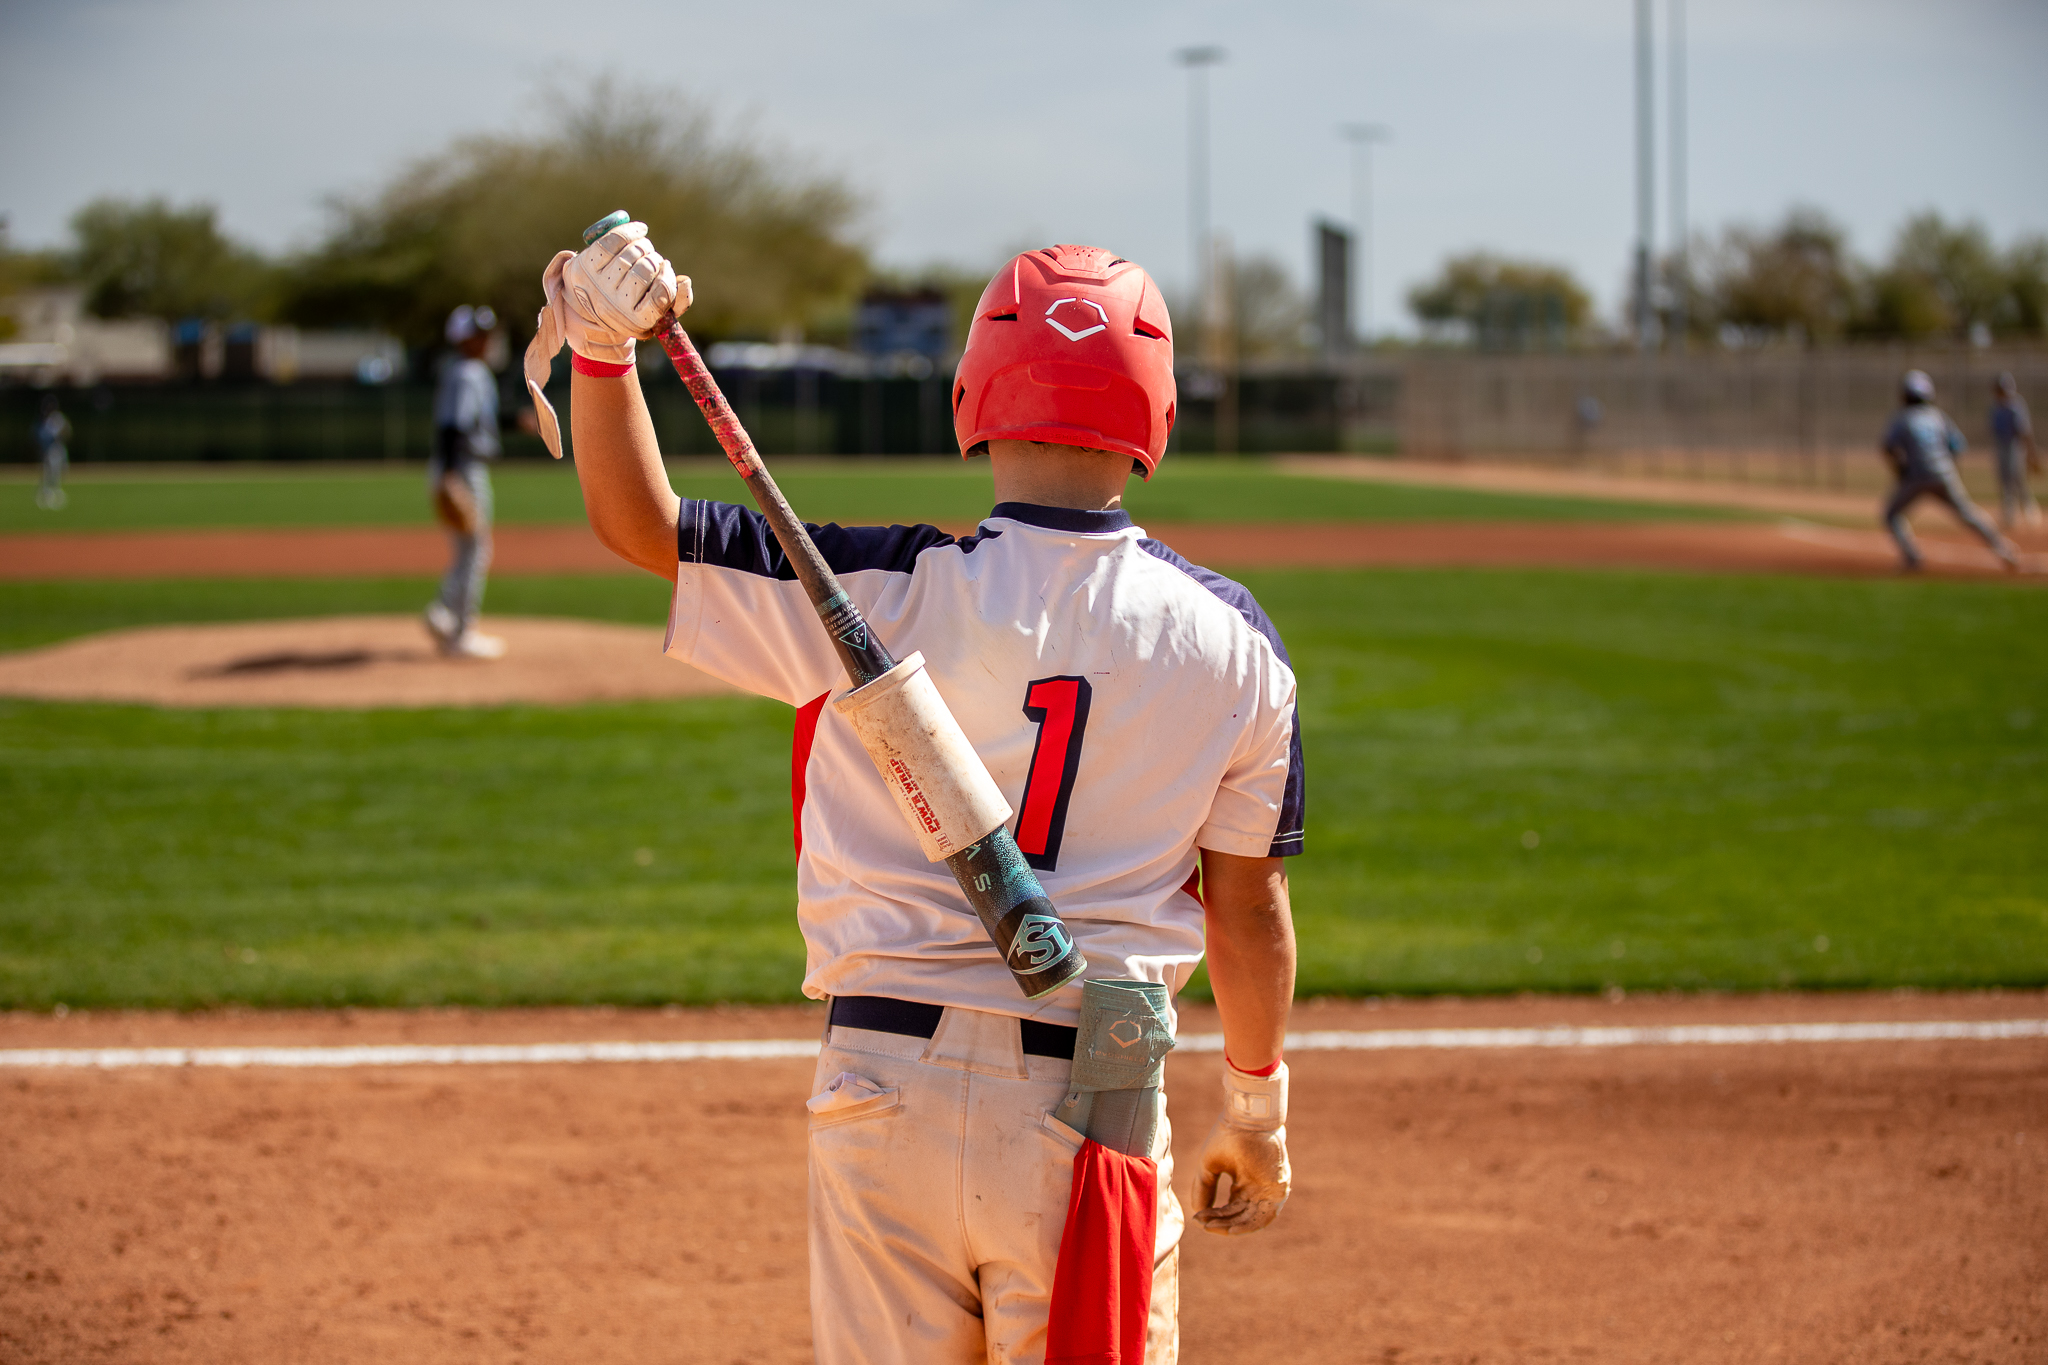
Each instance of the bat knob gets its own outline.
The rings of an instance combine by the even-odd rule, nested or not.
[[[588,246],[610,231],[632,221],[629,213],[622,209],[613,212],[605,216],[585,229],[582,235],[583,242]]]

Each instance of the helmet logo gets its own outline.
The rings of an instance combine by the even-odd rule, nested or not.
[[[1046,309],[1046,322],[1070,341],[1078,341],[1107,330],[1108,320],[1106,312],[1101,305],[1091,300],[1070,297],[1057,300]],[[1075,305],[1091,309],[1100,320],[1079,330],[1073,330],[1051,315],[1066,305]],[[1088,322],[1087,314],[1079,314],[1076,321]]]

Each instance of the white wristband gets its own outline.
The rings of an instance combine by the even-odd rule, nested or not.
[[[1270,1076],[1256,1076],[1241,1071],[1226,1061],[1224,1084],[1226,1104],[1223,1120],[1226,1125],[1243,1130],[1267,1132],[1277,1130],[1286,1123],[1288,1097],[1288,1069],[1283,1060]]]

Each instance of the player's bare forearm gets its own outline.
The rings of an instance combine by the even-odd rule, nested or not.
[[[1296,950],[1284,860],[1272,857],[1243,857],[1205,850],[1201,851],[1207,963],[1212,989],[1220,1012],[1228,1059],[1242,1070],[1259,1071],[1280,1057],[1292,1001],[1296,970]]]
[[[601,543],[628,562],[671,580],[677,576],[677,528],[680,501],[669,482],[636,373],[616,378],[587,376],[579,372],[572,376],[571,425],[575,465],[591,527]]]

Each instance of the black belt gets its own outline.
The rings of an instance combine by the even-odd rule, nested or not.
[[[830,1024],[930,1039],[935,1034],[943,1014],[944,1006],[885,997],[851,996],[833,998],[830,1013]],[[1020,1018],[1022,1051],[1029,1055],[1069,1060],[1075,1056],[1078,1028]]]

